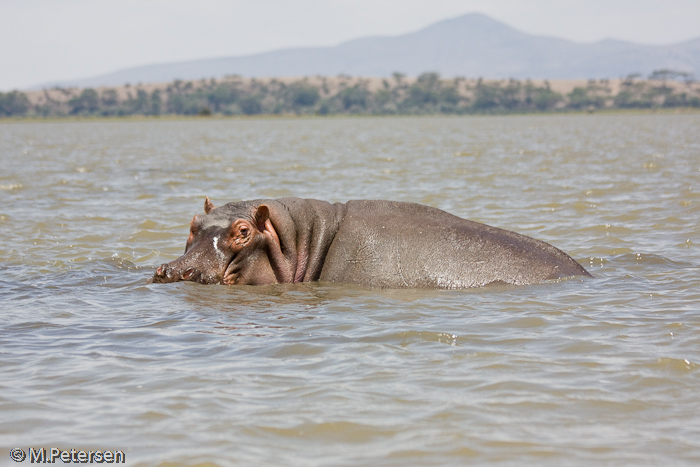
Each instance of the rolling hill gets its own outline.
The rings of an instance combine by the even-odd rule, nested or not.
[[[648,74],[657,69],[673,69],[700,75],[700,38],[669,45],[644,45],[615,40],[606,40],[585,44],[557,38],[527,34],[481,14],[471,13],[456,18],[444,20],[412,33],[391,37],[369,37],[356,39],[331,47],[291,48],[252,55],[148,65],[120,70],[109,74],[83,79],[42,84],[43,88],[56,86],[69,87],[117,86],[127,83],[167,82],[176,79],[188,80],[235,75],[247,77],[270,77],[323,75],[334,76],[339,74],[382,77],[398,71],[413,77],[427,71],[437,72],[446,77],[461,76],[468,77],[532,79],[587,79],[616,78],[633,73]]]

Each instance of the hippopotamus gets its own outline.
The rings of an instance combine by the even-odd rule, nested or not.
[[[429,288],[452,289],[479,287],[494,284],[525,285],[575,276],[591,276],[584,268],[564,252],[544,242],[510,231],[463,219],[436,208],[413,203],[377,200],[355,200],[339,203],[297,198],[263,199],[229,203],[217,208],[207,196],[203,213],[193,217],[183,256],[156,269],[152,282],[196,281],[203,284],[256,285],[318,281],[349,283],[371,288]]]

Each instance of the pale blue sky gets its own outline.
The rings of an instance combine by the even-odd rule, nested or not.
[[[360,0],[0,0],[0,90],[21,89],[44,82],[93,76],[128,67],[155,63],[248,54],[288,47],[335,45],[346,40],[369,35],[395,35],[414,31],[437,21],[470,12],[480,12],[528,33],[560,37],[580,42],[591,42],[607,38],[613,38],[650,44],[674,43],[700,36],[700,0]]]

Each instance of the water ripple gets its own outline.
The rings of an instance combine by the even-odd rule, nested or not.
[[[700,463],[697,390],[700,385],[700,243],[698,217],[698,114],[435,118],[203,120],[189,121],[0,123],[1,176],[0,323],[0,415],[9,422],[0,427],[0,447],[56,446],[124,449],[131,465],[373,465],[542,464],[547,465]],[[236,287],[148,283],[155,267],[182,254],[191,216],[200,211],[207,194],[218,205],[232,200],[291,195],[341,201],[353,198],[384,198],[426,203],[472,219],[535,236],[567,251],[595,276],[523,287],[500,286],[466,291],[368,290],[334,283]]]

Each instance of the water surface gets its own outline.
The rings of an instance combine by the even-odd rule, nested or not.
[[[11,448],[45,447],[124,450],[128,465],[395,465],[532,464],[555,465],[691,465],[700,463],[700,114],[681,115],[612,115],[431,118],[368,118],[0,123],[0,420],[0,456],[7,460]],[[205,195],[218,205],[241,199],[296,196],[338,201],[362,198],[414,201],[550,242],[573,256],[596,277],[521,287],[494,287],[462,291],[366,290],[337,283],[239,287],[147,283],[155,267],[182,254],[191,216],[202,210]]]

